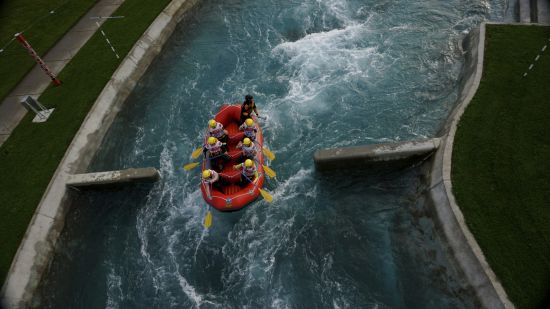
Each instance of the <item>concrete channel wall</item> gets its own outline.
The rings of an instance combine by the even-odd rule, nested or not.
[[[70,191],[66,187],[73,174],[85,172],[90,162],[119,110],[141,77],[161,50],[164,44],[174,31],[177,24],[184,16],[187,11],[200,0],[173,0],[167,6],[157,17],[145,32],[122,62],[95,102],[64,156],[38,206],[14,259],[1,292],[0,307],[5,308],[25,308],[30,307],[32,298],[53,256],[55,245],[63,227],[68,208]]]
[[[498,279],[487,262],[481,249],[467,226],[463,215],[455,200],[452,189],[451,174],[451,168],[453,144],[458,123],[465,109],[476,93],[482,76],[484,55],[485,33],[486,24],[484,23],[477,29],[472,31],[463,41],[463,48],[466,53],[466,60],[460,84],[460,92],[457,106],[450,115],[446,125],[443,129],[441,143],[433,158],[430,176],[429,197],[436,215],[436,222],[443,232],[455,258],[465,275],[469,283],[474,289],[481,303],[484,308],[514,308]]]

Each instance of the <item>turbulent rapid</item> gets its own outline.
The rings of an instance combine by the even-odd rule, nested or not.
[[[505,0],[486,1],[326,0],[283,1],[273,0],[218,1],[204,0],[180,23],[161,54],[134,90],[111,128],[90,170],[95,171],[151,166],[159,168],[163,180],[153,185],[138,185],[112,192],[77,192],[53,262],[35,302],[38,307],[157,308],[476,308],[475,294],[467,286],[435,228],[424,195],[423,175],[417,166],[397,171],[369,171],[353,166],[334,175],[317,173],[311,157],[316,149],[433,137],[454,105],[463,62],[462,37],[484,20],[505,20],[509,11]],[[266,189],[274,194],[273,204],[259,200],[236,213],[214,213],[213,226],[205,231],[201,223],[208,208],[200,195],[198,171],[186,173],[182,168],[202,140],[200,135],[221,104],[239,102],[248,93],[254,95],[260,114],[268,118],[262,123],[265,144],[278,156],[271,164],[278,178],[267,182]]]

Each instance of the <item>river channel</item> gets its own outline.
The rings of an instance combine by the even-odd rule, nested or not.
[[[511,17],[506,0],[298,0],[203,0],[179,25],[162,52],[134,90],[107,135],[89,171],[98,171],[151,166],[159,168],[163,179],[152,185],[137,185],[112,191],[77,192],[53,261],[34,303],[42,308],[473,308],[478,305],[435,226],[424,196],[425,187],[421,168],[369,171],[354,165],[334,175],[315,171],[312,156],[316,149],[428,138],[436,135],[456,101],[464,54],[460,42],[470,30],[487,20],[501,21]],[[222,103],[240,102],[245,94],[253,94],[260,114],[267,117],[262,123],[265,145],[278,156],[271,164],[278,177],[268,181],[265,188],[275,196],[272,205],[260,199],[241,211],[232,213],[213,212],[213,225],[208,231],[201,227],[207,208],[199,192],[199,171],[184,172],[182,167],[200,144],[203,129]]]

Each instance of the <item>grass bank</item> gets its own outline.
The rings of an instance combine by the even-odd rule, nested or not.
[[[0,100],[6,97],[9,93],[34,66],[35,62],[17,41],[11,41],[15,33],[22,32],[40,56],[44,55],[96,2],[95,0],[9,0],[0,2],[0,49],[5,48],[0,54],[0,75],[2,79],[0,86]]]
[[[117,60],[100,33],[96,33],[71,61],[59,75],[63,82],[63,86],[50,88],[38,99],[46,105],[57,108],[49,120],[42,124],[31,123],[32,115],[27,115],[0,149],[0,214],[0,280],[3,282],[15,253],[37,206],[53,174],[87,113],[123,58],[148,27],[170,0],[148,1],[126,0],[113,15],[123,15],[123,19],[108,20],[102,27],[122,58]]]
[[[482,249],[489,263],[502,283],[510,298],[518,308],[537,308],[547,304],[550,293],[550,103],[550,48],[541,53],[541,47],[549,43],[550,27],[530,26],[488,25],[483,77],[476,94],[460,121],[455,139],[452,166],[452,179],[454,193],[468,225]],[[541,57],[526,77],[522,77],[538,53]]]

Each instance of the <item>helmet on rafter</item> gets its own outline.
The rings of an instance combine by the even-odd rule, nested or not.
[[[209,127],[214,128],[215,128],[217,123],[214,119],[210,119],[208,123]]]

